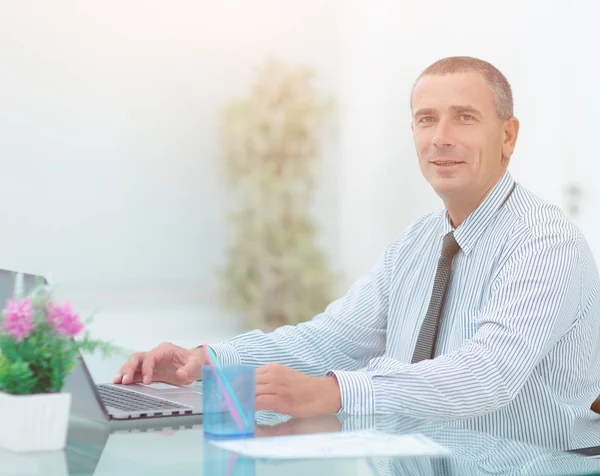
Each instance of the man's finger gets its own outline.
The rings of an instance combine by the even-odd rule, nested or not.
[[[143,383],[143,376],[141,372],[139,371],[135,373],[133,378],[132,383]]]
[[[148,384],[152,382],[153,375],[156,362],[156,356],[151,352],[149,352],[144,356],[141,368],[142,380],[144,384]]]
[[[177,380],[177,383],[184,385],[191,383],[193,381],[190,377],[188,372],[185,367],[180,367],[182,368],[177,369],[175,373],[175,376]]]
[[[143,358],[144,352],[138,352],[140,353],[135,353],[130,356],[127,361],[119,370],[117,374],[113,380],[113,383],[118,383],[116,384],[125,383],[123,381],[127,375],[133,376],[138,369],[142,358]]]
[[[136,371],[138,372],[134,372],[128,373],[124,375],[121,383],[125,385],[127,385],[133,383],[141,383],[143,380],[141,371]]]
[[[261,395],[275,395],[277,394],[276,387],[271,384],[268,383],[264,384],[257,384],[256,387],[255,393],[257,397]]]
[[[269,383],[272,379],[266,374],[264,373],[260,373],[256,372],[255,377],[255,383],[256,385],[260,385]]]
[[[201,379],[201,363],[196,360],[190,359],[185,365],[179,368],[176,372],[176,377],[183,383],[190,383]]]

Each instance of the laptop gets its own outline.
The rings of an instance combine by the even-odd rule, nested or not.
[[[84,418],[102,422],[140,420],[165,417],[178,417],[202,414],[202,386],[176,386],[164,383],[122,385],[109,383],[96,385],[87,367],[83,356],[79,354],[78,363],[73,372],[67,377],[62,391],[72,394],[71,413]],[[8,270],[0,270],[0,300],[6,301],[13,295],[16,272]],[[46,278],[30,274],[23,274],[23,292],[28,295],[40,281],[47,284]]]
[[[176,417],[196,415],[202,415],[202,388],[198,386],[178,386],[157,382],[148,385],[138,384],[125,385],[108,383],[96,385],[89,371],[81,353],[78,358],[78,364],[72,373],[66,378],[63,392],[72,393],[71,412],[78,416],[98,421],[125,420],[138,420],[165,417]]]

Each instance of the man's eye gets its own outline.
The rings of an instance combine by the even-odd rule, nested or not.
[[[472,121],[475,119],[474,116],[473,116],[469,114],[463,114],[459,116],[459,120],[464,122],[468,121]]]
[[[430,116],[426,116],[419,118],[418,123],[419,124],[425,124],[430,123],[434,121],[434,118]]]

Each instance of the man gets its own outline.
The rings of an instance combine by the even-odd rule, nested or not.
[[[589,406],[600,393],[600,315],[599,276],[585,238],[556,207],[544,203],[510,177],[507,167],[517,140],[520,122],[514,117],[511,88],[503,75],[489,63],[471,57],[451,57],[438,61],[426,69],[415,82],[411,99],[413,136],[422,174],[445,204],[445,210],[420,217],[387,246],[370,272],[353,284],[346,295],[330,304],[321,315],[297,326],[284,326],[269,334],[253,331],[213,346],[222,364],[245,363],[256,367],[256,407],[299,417],[338,413],[401,413],[409,417],[448,420],[469,419],[471,429],[504,428],[513,437],[568,449],[571,431],[596,419]],[[199,379],[203,362],[201,349],[185,350],[167,342],[146,353],[135,353],[114,378],[118,383],[161,381],[183,384]]]

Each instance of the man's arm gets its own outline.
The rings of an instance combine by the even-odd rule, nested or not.
[[[557,236],[544,238],[542,245],[538,240],[523,247],[505,267],[496,280],[489,300],[480,316],[478,329],[473,338],[465,342],[457,351],[415,364],[409,364],[385,357],[373,359],[365,372],[332,371],[340,385],[342,412],[357,412],[374,413],[401,412],[408,416],[443,420],[473,417],[497,410],[512,401],[524,385],[534,368],[575,321],[580,303],[582,267],[576,239]]]
[[[258,367],[271,363],[279,363],[308,375],[322,375],[330,369],[356,370],[364,367],[369,360],[383,354],[385,350],[389,291],[399,240],[394,240],[384,251],[371,271],[354,283],[346,295],[330,304],[323,313],[306,322],[293,326],[284,326],[270,333],[266,333],[256,330],[212,346],[221,363],[227,364],[241,363]]]

